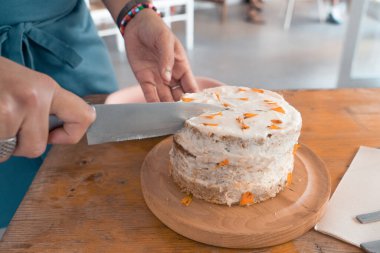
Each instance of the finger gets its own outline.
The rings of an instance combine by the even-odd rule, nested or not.
[[[134,103],[142,103],[146,102],[146,100],[144,96],[144,94],[140,85],[134,85],[129,87],[121,89],[120,90],[115,92],[108,95],[105,101],[105,104],[115,104]]]
[[[49,138],[49,143],[56,144],[72,144],[76,143],[80,140],[91,123],[95,120],[96,116],[95,112],[92,107],[85,103],[82,99],[75,95],[61,88],[58,88],[53,98],[50,114],[54,114],[60,119],[65,122],[64,123],[63,127],[54,130],[50,133]]]
[[[193,75],[191,72],[191,71],[184,74],[181,79],[181,84],[183,89],[185,93],[190,93],[199,92],[200,90]]]
[[[157,92],[161,102],[173,102],[174,100],[170,87],[163,84],[159,84],[161,85],[157,85]]]
[[[141,88],[143,91],[145,99],[148,102],[159,102],[160,100],[159,96],[158,95],[156,87],[154,84],[147,82],[140,84]]]
[[[172,89],[172,95],[175,101],[179,101],[184,93],[184,92],[181,86],[177,87],[179,88]]]
[[[177,40],[175,46],[176,55],[176,59],[175,66],[173,70],[173,78],[180,80],[183,91],[187,93],[197,92],[200,90],[198,86],[194,76],[192,72],[186,56],[186,53],[181,43]]]
[[[175,59],[175,48],[174,37],[170,31],[169,31],[160,36],[160,38],[158,44],[158,57],[159,65],[161,76],[165,83],[169,83],[172,77],[172,71]]]
[[[17,156],[21,156],[31,158],[35,158],[41,156],[44,152],[46,148],[48,137],[48,123],[49,125],[48,116],[48,108],[44,108],[41,110],[37,110],[32,113],[28,114],[21,126],[18,133],[17,138],[17,145],[13,155]]]
[[[11,100],[4,96],[0,96],[0,140],[4,140],[15,137],[16,136],[21,124],[24,117],[24,115],[20,115],[21,113],[17,110],[15,105],[11,102]]]
[[[180,100],[182,96],[184,93],[183,89],[180,83],[180,82],[175,79],[172,79],[172,82],[169,87],[170,87],[173,98],[176,101]]]

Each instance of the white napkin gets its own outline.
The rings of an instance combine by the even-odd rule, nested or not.
[[[350,166],[346,172],[329,202],[326,212],[320,221],[316,224],[315,229],[320,232],[327,234],[359,247],[361,243],[372,241],[380,240],[380,221],[366,224],[359,223],[355,218],[357,215],[371,212],[380,211],[380,149],[365,147],[360,148]]]

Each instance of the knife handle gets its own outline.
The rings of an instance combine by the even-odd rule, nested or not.
[[[0,162],[3,162],[7,160],[12,156],[15,149],[17,145],[17,136],[14,137],[3,141],[0,141]],[[62,126],[63,126],[64,122],[54,115],[49,115],[49,131],[53,131],[53,130]]]
[[[380,252],[380,240],[376,240],[378,241],[374,241],[363,243],[361,243],[360,246],[365,252],[372,253]]]
[[[54,115],[49,115],[49,132],[54,130],[55,129],[60,127],[63,126],[64,122]]]
[[[364,224],[373,222],[380,221],[380,211],[376,211],[376,212],[367,213],[365,214],[357,215],[356,218],[360,223]]]

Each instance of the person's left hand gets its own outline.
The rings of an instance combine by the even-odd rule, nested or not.
[[[198,88],[187,59],[185,51],[180,42],[154,11],[150,9],[144,9],[127,24],[124,36],[128,59],[132,69],[144,93],[145,99],[149,102],[153,102],[166,101],[166,102],[179,100],[184,92],[197,92]]]

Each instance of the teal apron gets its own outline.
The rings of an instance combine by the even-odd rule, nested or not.
[[[89,94],[111,93],[117,89],[117,84],[110,60],[102,40],[98,37],[97,32],[86,6],[82,0],[2,0],[0,6],[0,55],[40,72],[47,74],[64,88],[82,97]],[[0,163],[0,228],[7,226],[27,190],[43,160],[47,153],[36,159],[29,159],[18,157],[13,157],[4,163]]]

